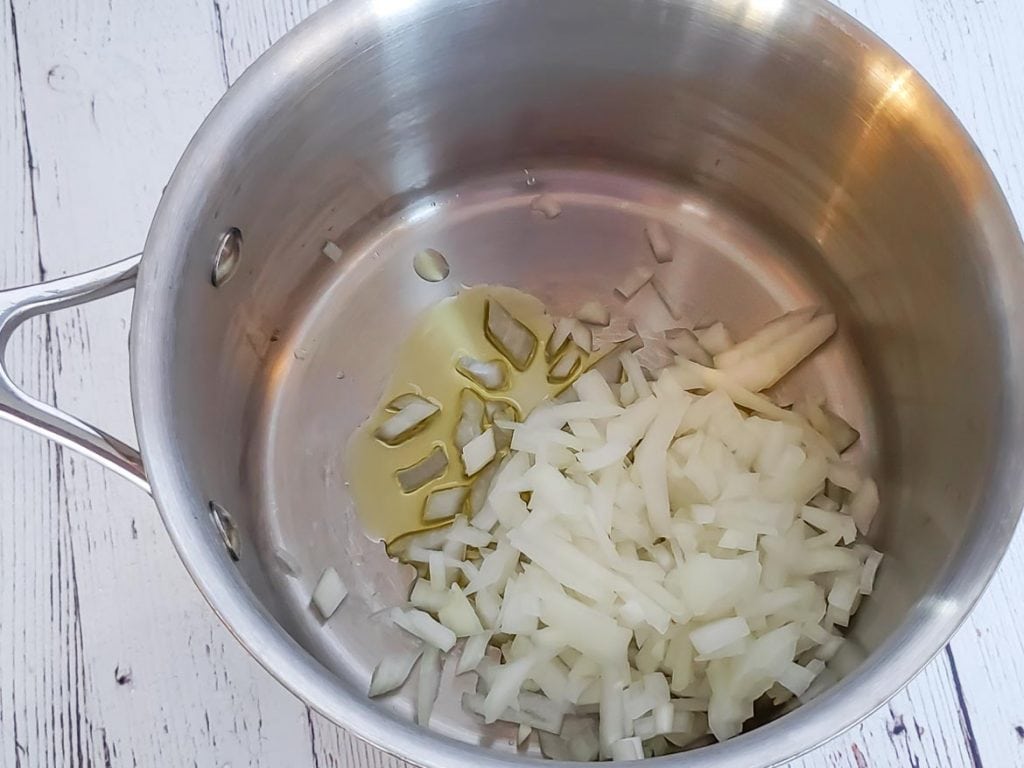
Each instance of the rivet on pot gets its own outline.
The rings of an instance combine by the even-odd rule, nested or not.
[[[210,500],[209,507],[212,520],[220,535],[227,551],[233,561],[240,560],[240,535],[228,512],[220,504]]]
[[[241,253],[242,235],[238,228],[232,227],[223,234],[218,245],[215,255],[212,273],[212,282],[215,287],[219,287],[228,281],[236,272],[240,262]]]

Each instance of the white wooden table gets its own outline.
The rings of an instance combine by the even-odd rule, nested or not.
[[[308,710],[249,658],[209,610],[180,565],[148,496],[75,455],[0,422],[0,766],[228,766],[398,768],[403,763],[376,751]],[[324,0],[0,0],[0,287],[40,281],[98,265],[139,250],[164,183],[186,142],[229,83],[262,51]],[[936,768],[1024,766],[1024,533],[1019,533],[988,593],[946,650],[903,693],[851,731],[793,764],[805,768]],[[1020,221],[1024,221],[1024,8],[1023,0],[842,0],[841,5],[881,34],[933,83],[970,129],[1003,185]],[[126,335],[131,297],[122,296],[82,309],[69,310],[31,324],[20,334],[10,359],[27,388],[122,435],[131,435]]]

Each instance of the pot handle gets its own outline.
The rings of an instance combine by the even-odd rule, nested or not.
[[[6,350],[11,337],[16,328],[31,317],[99,299],[134,287],[142,253],[93,270],[43,283],[0,291],[0,418],[15,423],[82,454],[131,481],[148,493],[150,489],[145,475],[139,450],[79,419],[29,395],[16,386],[6,369]]]

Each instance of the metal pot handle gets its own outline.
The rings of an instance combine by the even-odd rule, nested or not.
[[[99,299],[134,287],[142,253],[90,271],[43,283],[0,291],[0,418],[22,426],[86,456],[133,482],[148,493],[150,489],[144,471],[139,451],[97,428],[55,407],[30,396],[15,385],[6,368],[6,350],[14,330],[31,317]]]

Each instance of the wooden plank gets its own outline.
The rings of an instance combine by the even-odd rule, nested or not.
[[[295,755],[310,755],[305,709],[255,664],[208,609],[178,561],[151,501],[135,488],[70,453],[57,453],[35,438],[18,437],[33,448],[18,454],[27,474],[4,484],[5,510],[17,510],[17,523],[4,514],[3,548],[4,589],[13,592],[0,606],[3,638],[0,685],[5,710],[4,736],[18,727],[17,747],[2,739],[3,760],[27,766],[110,765],[289,765]],[[214,10],[209,0],[95,3],[66,0],[16,0],[19,63],[33,160],[41,261],[49,276],[73,272],[127,255],[140,247],[160,192],[188,138],[223,91]],[[50,320],[52,368],[36,365],[31,375],[52,377],[55,401],[121,435],[131,435],[126,336],[130,296],[121,296],[87,308],[59,313]],[[16,252],[26,279],[38,278],[32,237]],[[4,106],[10,104],[10,87],[5,83]],[[4,182],[11,195],[24,193]]]
[[[20,766],[54,757],[71,755],[65,734],[73,738],[74,700],[52,698],[50,691],[72,687],[65,660],[68,647],[75,644],[74,627],[54,619],[64,611],[52,605],[51,588],[62,594],[68,574],[56,567],[54,542],[64,528],[61,520],[50,514],[58,495],[54,473],[56,450],[49,444],[5,422],[0,422],[0,555],[0,765]],[[0,243],[0,287],[37,282],[41,277],[29,147],[26,142],[23,98],[11,7],[4,3],[0,5]],[[6,358],[18,383],[42,397],[53,397],[53,368],[45,359],[48,326],[39,318],[13,339]]]

